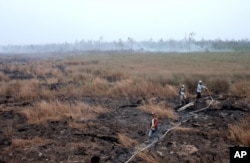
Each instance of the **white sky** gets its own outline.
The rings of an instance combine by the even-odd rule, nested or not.
[[[201,38],[208,39],[241,39],[250,38],[250,0],[0,0],[0,45],[19,44],[31,44],[72,42],[79,41],[83,39],[88,40],[90,39],[97,40],[102,36],[104,41],[112,41],[121,38],[126,41],[129,36],[138,41],[153,38],[153,40],[166,39],[182,39],[191,32],[196,33],[195,39],[200,40]]]

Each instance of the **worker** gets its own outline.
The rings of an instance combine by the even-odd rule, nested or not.
[[[196,101],[198,101],[201,97],[201,95],[202,89],[206,89],[208,88],[204,85],[203,85],[201,80],[199,80],[198,83],[196,93],[197,91]]]
[[[152,137],[154,137],[154,136],[158,138],[156,139],[159,139],[158,130],[158,126],[159,120],[156,114],[153,112],[152,114],[151,112],[152,119],[150,125],[150,127],[148,137],[148,142],[150,142]]]
[[[180,102],[180,106],[182,106],[186,104],[186,100],[185,87],[186,86],[182,85],[181,86],[179,89]]]

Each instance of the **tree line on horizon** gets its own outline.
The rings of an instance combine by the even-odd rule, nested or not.
[[[61,43],[40,44],[34,45],[33,44],[27,45],[12,45],[0,46],[0,53],[5,54],[12,54],[25,53],[29,54],[34,53],[54,53],[58,54],[63,53],[79,53],[95,51],[103,52],[107,51],[134,52],[192,52],[207,52],[230,51],[250,51],[250,40],[246,39],[238,40],[223,40],[219,39],[213,40],[206,40],[204,39],[197,41],[191,37],[180,40],[169,39],[167,40],[161,39],[155,42],[152,38],[147,40],[141,41],[137,41],[130,37],[126,40],[120,39],[116,41],[104,41],[102,37],[98,40],[86,40],[76,41],[73,43],[67,43],[69,42]]]

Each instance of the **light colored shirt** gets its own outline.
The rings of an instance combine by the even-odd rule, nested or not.
[[[197,88],[197,92],[200,93],[201,93],[203,88],[207,88],[203,85],[198,83]]]

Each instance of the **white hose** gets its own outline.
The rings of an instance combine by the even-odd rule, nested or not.
[[[140,149],[133,154],[125,163],[127,163],[133,159],[138,153],[143,151],[147,149],[159,141],[156,141],[152,143],[141,149]],[[175,126],[167,130],[159,139],[163,139],[169,131],[170,131],[180,126],[182,124],[180,123]]]
[[[209,109],[209,107],[213,102],[214,101],[208,89],[206,89],[211,99],[210,104],[209,102],[208,106],[205,107],[195,111],[190,112],[192,113],[196,113],[207,109],[208,107]]]
[[[133,159],[137,154],[147,149],[159,141],[156,141],[152,143],[141,149],[137,149],[139,150],[135,152],[125,163],[127,163]],[[206,109],[213,103],[213,99],[208,89],[206,89],[211,99],[211,101],[207,107],[194,111],[190,112],[191,114],[196,113],[202,111]],[[187,120],[180,122],[180,123],[173,127],[167,130],[160,138],[161,139],[162,139],[166,136],[168,132],[178,127],[183,123],[181,122],[186,122],[188,119]]]

